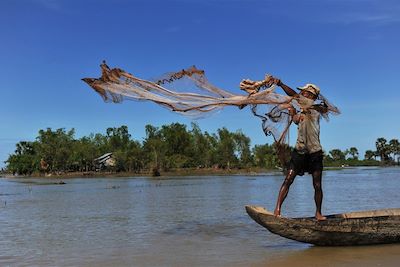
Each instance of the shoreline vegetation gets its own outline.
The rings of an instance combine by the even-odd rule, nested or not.
[[[278,172],[284,169],[276,154],[275,146],[269,144],[250,146],[251,140],[239,130],[233,133],[224,128],[218,129],[216,133],[203,132],[196,123],[192,123],[189,130],[185,124],[174,123],[158,127],[150,125],[145,126],[146,135],[142,142],[133,139],[126,126],[107,128],[105,134],[97,133],[75,139],[75,128],[67,131],[63,128],[53,130],[49,128],[39,131],[35,141],[22,141],[16,144],[15,152],[5,161],[6,166],[0,173],[0,177],[44,177],[49,178],[104,177],[174,176],[207,175],[260,175],[273,172]],[[324,165],[326,170],[347,167],[370,166],[388,166],[399,165],[400,145],[396,138],[389,141],[382,137],[377,139],[375,145],[376,151],[367,150],[363,160],[359,159],[359,153],[357,147],[352,147],[343,151],[339,149],[324,151]],[[294,148],[286,147],[288,153]]]
[[[30,175],[14,175],[10,173],[4,173],[0,174],[0,178],[33,178],[56,179],[90,178],[138,178],[142,177],[164,179],[162,178],[186,176],[226,176],[235,175],[258,176],[268,176],[272,174],[282,174],[282,169],[265,169],[259,168],[237,169],[211,169],[213,168],[199,169],[187,168],[185,169],[169,170],[169,171],[160,173],[160,176],[155,176],[150,172],[137,173],[135,172],[115,172],[105,171],[77,172],[55,173],[44,174],[42,173],[33,173]],[[389,167],[390,166],[374,165],[362,165],[358,166],[344,166],[330,167],[328,166],[324,167],[324,171],[331,171],[342,170],[352,168],[366,167],[367,168]]]
[[[179,169],[166,171],[161,172],[159,176],[154,176],[152,172],[144,172],[140,173],[136,172],[117,172],[105,171],[75,172],[57,173],[51,174],[33,173],[28,178],[56,178],[60,179],[77,178],[118,178],[141,177],[153,177],[158,178],[186,176],[209,176],[242,175],[259,176],[271,173],[282,172],[278,169],[262,169],[258,168],[240,169],[225,169],[205,168],[201,169],[187,168]],[[1,177],[10,178],[20,178],[27,177],[29,176],[23,175],[18,175],[6,174]]]

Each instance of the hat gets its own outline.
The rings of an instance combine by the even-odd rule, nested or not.
[[[297,89],[306,91],[311,93],[315,95],[316,96],[318,96],[320,92],[320,88],[317,86],[313,84],[307,83],[309,84],[307,84],[302,87],[297,87]]]

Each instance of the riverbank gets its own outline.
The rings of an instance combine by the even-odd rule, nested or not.
[[[108,178],[129,177],[155,177],[182,176],[195,176],[236,175],[262,175],[266,173],[280,172],[279,169],[249,168],[247,169],[230,169],[208,168],[203,168],[199,169],[195,168],[187,168],[183,169],[179,169],[160,172],[160,176],[154,176],[153,173],[149,171],[145,172],[93,172],[74,172],[60,173],[46,174],[34,173],[30,175],[24,176],[20,175],[4,174],[0,177],[7,178],[21,178],[25,177],[46,178],[55,178],[59,179],[76,178],[93,178],[104,177]]]
[[[268,174],[282,174],[282,170],[277,168],[273,169],[259,168],[235,169],[204,168],[199,169],[195,168],[187,168],[183,169],[179,169],[160,172],[160,176],[154,176],[151,171],[136,173],[138,172],[74,172],[60,173],[46,174],[34,173],[26,176],[20,175],[4,174],[0,175],[0,178],[25,178],[25,177],[57,179],[80,178],[97,178],[101,177],[112,178],[135,177],[159,177],[161,180],[163,177],[178,176],[220,176],[237,175],[260,176]],[[324,171],[332,171],[355,168],[378,168],[382,166],[330,166],[324,167]]]

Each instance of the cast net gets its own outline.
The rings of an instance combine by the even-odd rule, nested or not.
[[[227,106],[235,106],[240,109],[249,106],[253,114],[262,120],[262,128],[265,134],[274,138],[278,154],[281,164],[285,166],[288,158],[287,154],[287,137],[292,120],[287,108],[303,109],[317,109],[324,118],[328,119],[330,114],[339,114],[339,110],[320,94],[314,105],[305,107],[298,95],[294,96],[283,95],[275,92],[276,87],[274,78],[268,74],[262,81],[242,80],[240,87],[244,94],[235,94],[211,84],[207,79],[203,70],[199,70],[195,66],[175,72],[165,74],[158,79],[150,80],[141,79],[119,68],[110,69],[104,61],[101,65],[102,75],[98,78],[86,78],[82,79],[102,97],[104,101],[109,102],[120,103],[125,100],[142,100],[151,101],[172,111],[195,118],[200,118],[207,114],[220,110]]]

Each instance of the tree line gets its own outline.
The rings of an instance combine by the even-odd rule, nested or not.
[[[251,139],[240,131],[232,132],[225,128],[218,129],[216,133],[203,132],[194,122],[189,130],[185,124],[173,123],[159,127],[151,125],[145,125],[145,138],[141,142],[132,138],[127,126],[107,128],[105,134],[97,133],[75,139],[75,129],[66,130],[62,128],[54,130],[50,128],[39,130],[38,135],[34,141],[22,141],[16,144],[15,152],[9,156],[6,162],[6,171],[14,174],[29,175],[33,173],[88,172],[98,170],[98,166],[95,159],[106,153],[112,152],[115,164],[108,169],[117,172],[147,173],[189,168],[246,169],[254,167],[266,169],[279,168],[280,164],[275,152],[274,146],[267,144],[250,146]],[[329,165],[350,163],[350,165],[376,165],[380,162],[375,159],[380,158],[382,163],[392,163],[399,158],[399,143],[395,138],[388,143],[385,138],[378,138],[376,145],[377,151],[366,151],[364,162],[358,159],[358,150],[354,147],[344,151],[335,148],[325,155],[325,162]]]
[[[381,165],[399,165],[400,157],[400,142],[396,139],[392,139],[388,142],[385,138],[381,137],[376,140],[375,144],[376,150],[369,150],[365,151],[364,158],[361,162],[359,159],[359,152],[356,147],[352,147],[343,151],[339,149],[334,149],[328,152],[330,153],[325,156],[325,163],[328,165],[334,165],[338,163],[346,164],[351,165],[377,165],[378,162],[380,166]]]

